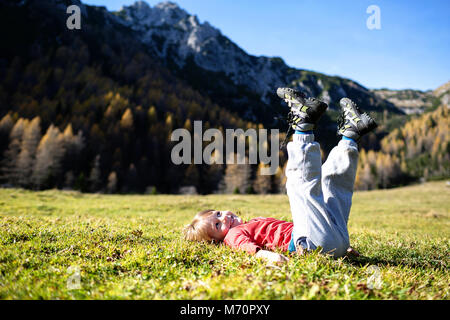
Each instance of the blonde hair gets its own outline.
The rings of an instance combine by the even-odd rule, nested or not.
[[[209,234],[207,230],[208,226],[205,218],[211,214],[215,210],[205,210],[196,214],[196,215],[191,223],[185,226],[184,230],[184,239],[192,241],[211,241],[213,240]]]

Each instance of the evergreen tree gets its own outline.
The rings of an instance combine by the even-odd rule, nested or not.
[[[226,165],[225,173],[221,185],[221,191],[225,193],[246,193],[252,185],[250,180],[251,176],[251,167],[248,163],[248,158],[245,159],[245,164],[241,164],[231,163]],[[232,158],[236,160],[236,154],[234,154]]]
[[[3,182],[7,183],[13,186],[18,186],[20,182],[18,182],[20,175],[17,169],[17,160],[21,150],[22,136],[23,138],[24,131],[29,122],[27,119],[19,118],[13,127],[10,133],[9,140],[9,144],[7,149],[4,154],[2,162],[2,178]]]
[[[107,192],[110,193],[114,193],[117,191],[118,183],[117,175],[115,171],[114,171],[110,173],[107,180]]]
[[[135,192],[138,190],[137,186],[138,176],[136,168],[134,164],[135,163],[131,163],[127,171],[125,178],[125,182],[123,186],[123,191],[128,192]]]
[[[206,193],[213,193],[217,192],[220,187],[221,180],[223,179],[224,169],[224,165],[217,163],[220,158],[220,152],[216,149],[212,154],[212,164],[207,166],[204,172],[204,184]]]
[[[36,161],[33,169],[32,180],[35,187],[39,189],[51,187],[54,187],[61,170],[61,161],[64,154],[63,144],[64,140],[63,136],[58,128],[52,125],[51,124],[46,133],[42,138],[38,146],[36,156]]]
[[[127,129],[131,129],[133,126],[133,115],[130,109],[131,108],[127,108],[122,117],[120,121],[120,126],[123,128]]]
[[[21,150],[18,156],[16,164],[16,169],[18,176],[18,185],[22,187],[29,187],[31,184],[31,179],[32,169],[34,165],[36,156],[36,150],[38,145],[41,138],[40,117],[35,117],[32,121],[27,124],[24,130],[23,137],[21,143]]]
[[[7,147],[9,142],[9,136],[12,129],[14,125],[14,122],[12,118],[8,112],[0,121],[0,154],[1,156]]]
[[[283,167],[283,168],[279,166],[276,171],[274,179],[275,191],[275,192],[283,194],[286,194],[286,179],[285,172],[287,163],[287,161]]]
[[[184,186],[193,186],[198,187],[200,183],[200,176],[198,168],[198,166],[192,163],[191,163],[186,170],[184,176],[184,178],[181,184]]]
[[[102,184],[101,177],[100,160],[100,156],[98,153],[95,158],[93,167],[92,168],[89,177],[89,191],[94,192],[96,192],[100,190]]]
[[[262,175],[260,171],[264,168],[268,168],[268,165],[263,165],[265,164],[261,163],[258,166],[257,172],[256,174],[256,178],[253,184],[253,189],[254,189],[256,193],[263,194],[267,194],[271,192],[271,183],[272,185],[271,179],[271,175]]]
[[[157,115],[156,108],[153,106],[151,106],[148,111],[148,120],[150,125],[156,124],[158,120]]]
[[[82,152],[85,144],[83,135],[81,130],[75,135],[74,135],[71,122],[69,123],[62,134],[62,140],[63,154],[61,164],[62,173],[69,171],[72,171],[75,176],[79,174],[82,168],[81,164],[82,160]],[[58,178],[58,182],[62,180],[62,176]],[[64,180],[65,182],[68,180]]]

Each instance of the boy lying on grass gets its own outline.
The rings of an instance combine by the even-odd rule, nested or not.
[[[229,211],[206,210],[198,213],[184,231],[186,240],[223,242],[231,248],[241,250],[273,262],[286,262],[288,258],[271,250],[278,248],[284,251],[295,252],[300,255],[320,248],[322,253],[329,254],[336,258],[349,254],[359,255],[350,245],[347,226],[351,205],[358,158],[358,150],[357,141],[364,135],[378,126],[368,113],[362,113],[355,103],[348,98],[340,99],[341,115],[338,124],[338,133],[343,138],[330,153],[325,163],[322,166],[320,147],[314,140],[314,130],[317,122],[329,105],[314,98],[308,98],[300,91],[288,88],[278,88],[277,95],[286,101],[290,109],[288,116],[289,125],[295,130],[292,141],[287,144],[288,160],[286,171],[286,187],[293,219],[293,223],[270,218],[256,218],[244,223],[238,216]]]

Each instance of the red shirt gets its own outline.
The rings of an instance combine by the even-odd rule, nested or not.
[[[234,249],[244,250],[251,254],[255,254],[260,249],[266,248],[271,249],[280,248],[284,251],[288,250],[289,243],[291,239],[291,235],[293,227],[293,223],[275,219],[259,217],[259,218],[252,219],[248,222],[230,229],[224,239],[224,243]]]

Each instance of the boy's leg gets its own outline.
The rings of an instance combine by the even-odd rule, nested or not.
[[[335,222],[343,238],[349,241],[347,225],[352,202],[354,183],[356,175],[358,156],[358,149],[356,141],[342,139],[337,146],[332,149],[326,161],[322,166],[322,189],[326,206],[330,215]]]
[[[321,159],[320,146],[314,139],[312,132],[317,122],[328,106],[323,102],[313,98],[306,98],[305,94],[297,90],[286,88],[279,88],[277,92],[278,96],[286,101],[290,109],[288,116],[289,125],[297,132],[293,135],[293,141],[287,145],[288,157],[286,172],[287,181],[286,186],[294,224],[293,241],[308,249],[314,249],[318,246],[322,247],[325,253],[329,252],[335,256],[342,256],[347,248],[343,243],[339,232],[328,214],[322,193],[321,180]]]
[[[347,98],[343,98],[340,102],[340,106],[342,112],[338,127],[338,132],[343,138],[338,144],[330,153],[327,160],[322,167],[322,184],[324,199],[329,213],[334,220],[343,237],[348,240],[348,232],[347,225],[350,212],[358,159],[358,148],[357,141],[365,134],[375,129],[377,125],[373,119],[366,113],[361,112],[354,102]]]
[[[305,237],[310,245],[321,246],[326,254],[328,251],[336,257],[344,255],[348,245],[344,243],[340,234],[327,211],[322,191],[321,182],[321,157],[319,144],[315,142],[313,134],[294,134],[292,142],[288,143],[287,147],[288,155],[288,161],[286,171],[287,180],[286,185],[288,195],[294,224],[294,239]],[[314,246],[309,249],[315,249]]]

